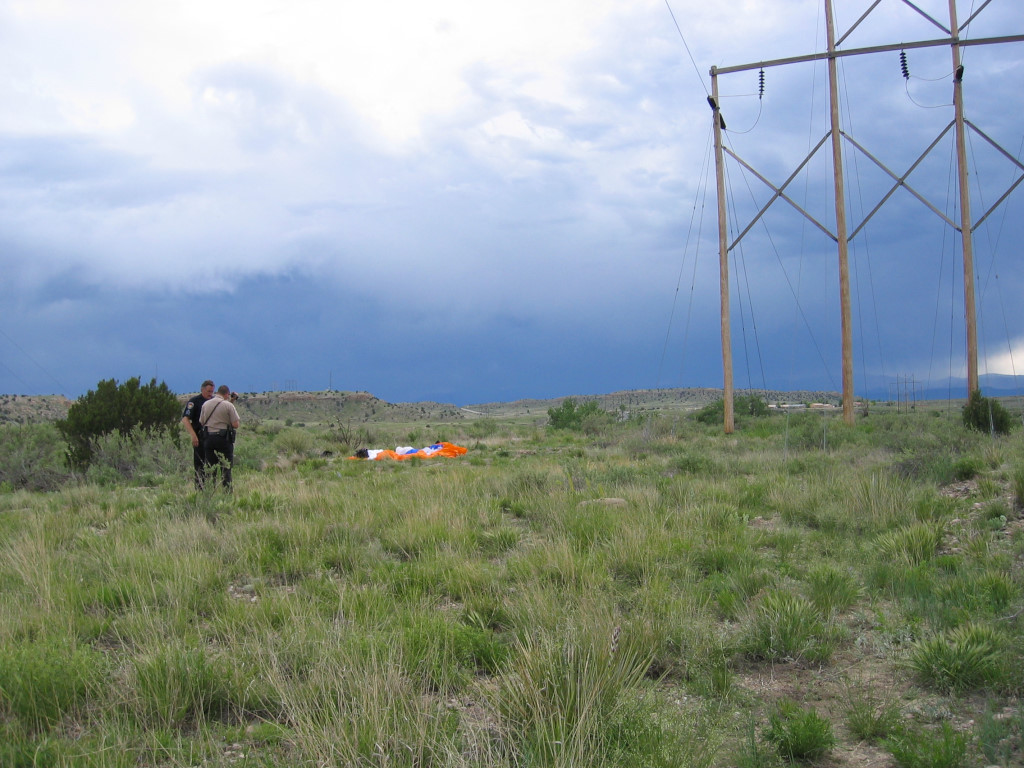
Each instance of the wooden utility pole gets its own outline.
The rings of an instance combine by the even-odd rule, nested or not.
[[[838,90],[837,61],[835,55],[835,37],[832,0],[825,0],[825,13],[826,17],[831,138],[834,176],[836,227],[838,246],[840,292],[843,421],[851,426],[854,422],[853,400],[854,394],[852,330],[848,253],[849,240],[847,226],[844,176],[842,158],[842,141]]]
[[[728,242],[722,134],[723,120],[720,111],[716,68],[711,68],[712,94],[709,100],[712,107],[716,169],[719,242],[721,329],[723,364],[724,431],[728,435],[734,431],[734,397],[730,316],[728,256],[729,251]]]
[[[973,237],[965,133],[962,84],[963,71],[961,62],[956,0],[949,0],[950,25],[953,71],[953,95],[956,144],[958,164],[958,176],[960,207],[960,225],[962,240],[964,284],[968,395],[980,389],[979,379],[973,260]]]

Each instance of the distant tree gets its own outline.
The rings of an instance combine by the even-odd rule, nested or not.
[[[971,394],[963,409],[963,421],[966,427],[980,431],[1001,434],[1008,434],[1012,428],[1013,420],[1009,412],[997,399],[984,397],[979,390],[975,390]]]
[[[135,428],[145,434],[168,432],[176,441],[181,438],[177,426],[180,420],[181,404],[163,381],[158,386],[154,378],[147,385],[140,385],[139,377],[133,377],[120,385],[113,379],[100,381],[95,389],[80,397],[70,408],[66,418],[57,422],[57,427],[67,444],[67,460],[72,468],[85,471],[92,459],[94,444],[97,438],[115,431],[126,438]]]
[[[556,429],[574,429],[578,430],[583,428],[584,423],[604,414],[596,400],[588,401],[579,406],[574,398],[570,397],[565,399],[559,407],[548,408],[549,425]]]
[[[769,415],[769,410],[767,402],[762,398],[752,394],[750,395],[742,395],[735,398],[734,403],[734,411],[743,415],[759,417]]]
[[[755,395],[739,395],[734,397],[733,406],[734,416],[738,417],[751,416],[759,417],[769,415],[769,410],[766,401]],[[699,410],[694,417],[697,421],[706,424],[717,424],[724,421],[724,399],[720,399]]]

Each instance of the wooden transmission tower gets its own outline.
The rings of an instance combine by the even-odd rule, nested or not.
[[[943,38],[843,50],[838,47],[883,1],[875,0],[856,22],[837,40],[833,17],[833,0],[824,0],[827,46],[824,52],[727,67],[712,67],[710,104],[712,108],[717,179],[722,343],[724,380],[725,432],[734,431],[733,380],[730,323],[728,255],[774,202],[783,199],[838,244],[842,354],[842,397],[844,422],[852,425],[854,396],[851,307],[848,260],[848,244],[899,187],[903,187],[961,234],[964,278],[968,395],[979,388],[977,339],[973,265],[973,232],[1024,179],[1020,174],[999,199],[978,221],[972,222],[965,134],[968,126],[1024,172],[1024,165],[964,117],[961,47],[1024,42],[1024,34],[974,39],[961,39],[962,32],[993,0],[986,0],[965,22],[958,24],[956,0],[949,0],[948,28],[908,0],[899,0],[944,32]],[[952,57],[954,118],[904,175],[897,175],[841,129],[837,61],[844,57],[949,45]],[[827,60],[831,128],[784,183],[778,187],[723,144],[722,135],[725,124],[720,107],[718,77],[727,74],[822,60]],[[953,222],[906,182],[909,175],[952,128],[955,132],[960,208],[959,222]],[[893,179],[893,188],[850,234],[848,230],[842,152],[844,138]],[[785,191],[818,150],[831,140],[835,209],[834,231],[797,204]],[[731,244],[728,239],[724,163],[726,153],[774,191],[774,195],[758,212]]]

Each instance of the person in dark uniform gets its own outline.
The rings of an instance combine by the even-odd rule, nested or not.
[[[202,383],[200,393],[190,398],[186,403],[181,420],[190,436],[193,448],[193,459],[195,484],[197,489],[202,489],[205,483],[206,469],[205,448],[200,420],[201,410],[204,403],[213,397],[214,389],[214,381],[207,380]]]
[[[205,433],[206,464],[210,471],[221,470],[223,487],[230,490],[232,482],[232,471],[235,431],[239,426],[239,418],[236,408],[230,401],[230,388],[222,384],[214,397],[203,404],[200,416],[200,422]]]

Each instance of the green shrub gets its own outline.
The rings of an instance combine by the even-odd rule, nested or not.
[[[900,713],[896,703],[892,699],[877,695],[872,690],[851,690],[847,696],[845,712],[847,726],[851,734],[861,740],[871,743],[876,743],[894,734],[900,723]]]
[[[823,757],[831,751],[835,744],[835,739],[831,722],[826,718],[819,716],[813,708],[804,709],[791,700],[783,700],[778,704],[776,709],[770,716],[766,737],[768,741],[776,745],[781,756],[788,760],[815,760]]]
[[[979,390],[975,390],[971,394],[962,411],[963,422],[966,427],[982,432],[1000,434],[1008,434],[1013,426],[1013,418],[1007,409],[996,399],[984,397]]]
[[[832,420],[826,416],[824,411],[819,413],[806,411],[802,413],[794,413],[788,416],[787,442],[789,447],[804,450],[825,450],[830,446],[829,430]]]
[[[925,523],[919,523],[885,533],[876,538],[875,546],[885,561],[892,563],[901,563],[909,565],[918,565],[934,558],[942,539],[942,530],[936,526]]]
[[[232,713],[232,674],[226,663],[213,657],[204,648],[190,648],[175,644],[135,658],[132,667],[131,683],[134,696],[132,707],[142,724],[159,728],[179,728],[200,723],[211,717],[222,717]]]
[[[363,425],[356,426],[351,424],[343,423],[328,432],[327,437],[352,453],[359,448],[374,445],[377,441],[374,435],[367,426]]]
[[[183,476],[188,467],[182,458],[177,436],[165,433],[151,434],[135,428],[127,435],[112,433],[100,436],[92,442],[90,463],[85,472],[85,480],[101,485],[114,485],[126,480],[145,485],[157,485],[167,477]]]
[[[856,603],[860,597],[860,588],[852,576],[829,566],[821,566],[811,571],[808,577],[808,595],[811,601],[821,614],[827,616],[841,613]]]
[[[973,456],[962,456],[954,460],[951,468],[953,479],[960,482],[972,479],[977,476],[983,470],[984,464],[980,458]]]
[[[802,659],[813,661],[824,661],[830,657],[834,648],[833,634],[822,620],[813,605],[802,596],[777,589],[769,591],[755,607],[747,623],[743,640],[743,647],[746,653],[753,658],[769,660]]]
[[[743,738],[735,752],[732,763],[738,768],[779,768],[782,764],[782,760],[774,744],[767,743],[758,738],[757,727],[752,718],[746,728]]]
[[[429,615],[418,615],[411,617],[402,632],[401,643],[412,679],[419,682],[423,689],[450,694],[465,686],[467,681],[479,672],[496,672],[504,658],[505,648],[488,629],[463,623],[453,623],[437,613]]]
[[[549,425],[555,429],[582,430],[588,422],[592,423],[596,420],[604,422],[610,421],[611,416],[602,410],[596,400],[591,400],[579,405],[575,399],[571,397],[565,399],[559,407],[548,408]]]
[[[621,637],[617,627],[603,636],[592,630],[570,630],[557,639],[548,634],[535,640],[530,636],[515,647],[500,676],[497,704],[505,727],[516,736],[528,764],[547,765],[600,765],[599,757],[617,706],[635,693],[649,665],[649,655],[628,637]]]
[[[104,658],[99,652],[86,647],[78,647],[66,641],[44,639],[19,647],[0,647],[0,713],[7,711],[30,732],[45,731],[57,725],[64,715],[76,713],[85,703],[89,695],[97,691],[106,671]]]
[[[313,439],[310,433],[301,428],[295,427],[287,427],[275,436],[275,444],[280,452],[287,455],[292,455],[305,456],[313,449]]]
[[[626,702],[610,715],[606,741],[607,761],[590,764],[595,765],[654,768],[707,768],[714,763],[714,748],[706,737],[710,723],[708,717],[702,717],[691,711],[666,712],[662,702],[653,696],[645,696]]]
[[[948,722],[943,722],[939,736],[920,730],[904,730],[886,741],[885,745],[893,756],[899,768],[962,768],[967,765],[967,736],[954,730]]]
[[[989,626],[976,624],[966,624],[914,643],[908,661],[909,665],[925,683],[945,692],[961,692],[985,686],[998,680],[1002,666],[1003,637]]]
[[[1009,574],[993,569],[989,569],[981,572],[955,575],[939,591],[940,598],[945,602],[964,611],[993,617],[1007,609],[1021,591]]]
[[[1016,506],[1019,508],[1024,507],[1024,467],[1018,466],[1013,469],[1011,476],[1011,488]]]
[[[0,426],[0,484],[12,490],[21,489],[36,491],[54,491],[70,478],[63,458],[63,446],[57,429],[51,424]]]
[[[766,401],[755,395],[736,395],[733,400],[734,419],[740,420],[744,417],[760,417],[769,415],[769,411]],[[724,420],[724,399],[720,399],[695,412],[694,419],[703,424],[721,424]]]
[[[1012,716],[995,712],[989,706],[976,723],[975,730],[978,745],[987,765],[1010,766],[1015,754],[1019,757],[1024,749],[1024,714],[1019,710]]]
[[[79,398],[70,408],[66,418],[57,422],[57,427],[68,444],[67,457],[69,464],[77,470],[85,470],[91,462],[96,440],[102,436],[116,432],[125,438],[135,431],[147,434],[168,433],[176,440],[180,439],[180,431],[177,427],[180,420],[181,404],[164,382],[157,385],[153,378],[148,385],[140,385],[140,378],[134,377],[120,385],[113,379],[100,381],[96,388]]]
[[[722,475],[725,468],[720,466],[709,456],[695,452],[688,452],[671,460],[670,467],[682,473],[703,476],[713,477]]]

